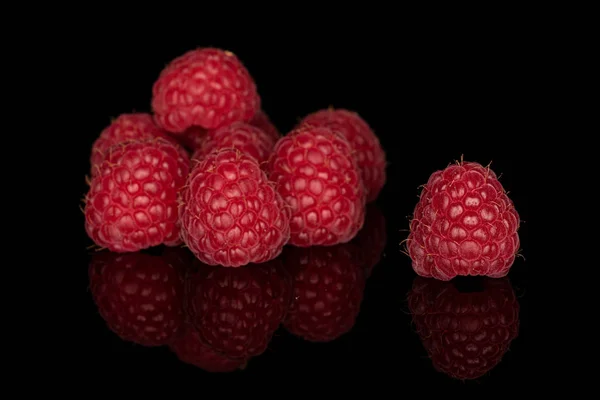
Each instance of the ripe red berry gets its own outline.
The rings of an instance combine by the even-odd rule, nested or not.
[[[408,305],[418,334],[436,370],[440,371],[456,379],[476,379],[487,373],[501,361],[519,330],[519,305],[508,278],[497,279],[481,278],[479,290],[462,292],[455,286],[456,281],[448,282],[416,277],[408,297]]]
[[[462,162],[457,165],[452,165],[443,170],[434,172],[423,189],[410,226],[410,234],[407,241],[413,268],[418,275],[445,280],[449,280],[458,275],[483,275],[491,277],[501,277],[506,275],[513,263],[519,247],[519,237],[517,232],[520,224],[518,213],[493,171],[474,162]]]
[[[84,211],[86,219],[85,227],[88,235],[97,245],[115,252],[131,252],[163,244],[171,246],[180,244],[177,208],[177,193],[184,183],[189,169],[189,162],[187,154],[181,147],[161,138],[126,142],[111,148],[107,158],[100,166],[96,175],[91,180]]]
[[[291,209],[290,229],[291,233],[289,244],[301,247],[319,245],[331,245],[348,242],[356,235],[364,223],[365,203],[365,192],[358,168],[352,156],[350,145],[342,136],[333,133],[329,128],[319,127],[299,127],[277,142],[266,167],[269,177],[276,185],[278,191]]]
[[[89,275],[91,292],[100,314],[109,328],[124,340],[147,346],[158,346],[166,344],[178,331],[183,321],[183,284],[180,274],[181,267],[175,265],[162,257],[141,253],[120,254],[109,252],[100,252],[93,256],[89,269]]]
[[[192,160],[199,160],[206,155],[216,150],[223,149],[236,149],[246,155],[253,157],[260,164],[264,163],[270,155],[275,144],[275,140],[259,128],[243,122],[235,122],[215,130],[208,131],[199,149],[196,150],[192,157]]]
[[[206,138],[207,131],[208,130],[197,126],[193,126],[186,130],[179,138],[182,145],[191,153],[193,153],[201,147]],[[265,113],[260,109],[248,123],[250,125],[260,129],[275,143],[281,136],[277,129],[273,124]]]
[[[95,175],[107,155],[110,148],[118,144],[126,141],[144,139],[151,139],[157,137],[161,137],[168,140],[172,140],[168,135],[157,126],[153,120],[151,115],[146,113],[131,113],[127,114],[122,114],[112,121],[110,125],[105,128],[94,142],[92,148],[90,161],[91,165],[91,174]]]
[[[347,244],[324,247],[317,246],[308,248],[288,247],[284,250],[283,260],[287,269],[292,277],[293,293],[292,302],[284,322],[284,327],[291,333],[308,341],[319,342],[325,342],[334,340],[346,333],[353,327],[362,302],[365,285],[365,279],[364,272],[353,256],[351,245]]]
[[[206,371],[218,373],[231,372],[244,368],[247,361],[244,359],[232,359],[217,351],[205,343],[196,329],[190,323],[184,323],[182,328],[176,338],[169,344],[169,348],[173,351],[180,361],[193,365]]]
[[[368,124],[358,113],[343,109],[336,109],[330,108],[317,111],[308,115],[301,121],[300,125],[324,126],[342,134],[348,141],[352,147],[352,151],[360,171],[367,195],[367,202],[375,201],[386,181],[386,155],[382,147],[378,138]]]
[[[217,351],[231,358],[246,359],[262,354],[266,349],[275,331],[279,326],[288,308],[291,295],[290,281],[282,269],[281,263],[278,259],[265,263],[248,265],[243,268],[230,268],[212,267],[198,263],[198,270],[186,282],[186,306],[191,323],[195,326],[203,341]]]
[[[255,159],[236,150],[224,149],[207,155],[192,168],[185,187],[181,191],[181,201],[179,212],[182,228],[181,237],[190,250],[203,262],[210,265],[221,265],[227,267],[237,267],[252,263],[262,263],[278,256],[289,237],[289,217],[282,199],[271,184]]]
[[[215,48],[198,48],[187,52],[171,61],[162,71],[153,86],[152,108],[159,126],[170,132],[178,134],[193,126],[197,126],[207,129],[213,129],[237,121],[249,121],[260,108],[261,103],[254,80],[240,60],[231,52]]]
[[[262,129],[275,143],[281,136],[281,135],[277,128],[272,122],[266,113],[262,110],[258,110],[255,114],[253,118],[249,122],[249,124],[258,128]]]

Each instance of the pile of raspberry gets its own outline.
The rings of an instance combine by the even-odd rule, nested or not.
[[[196,48],[172,60],[158,75],[152,88],[151,113],[122,113],[99,133],[90,152],[89,190],[85,197],[85,230],[97,248],[109,250],[98,253],[90,265],[90,287],[101,316],[119,337],[146,346],[168,345],[180,360],[210,371],[233,371],[244,367],[250,359],[263,353],[280,324],[292,334],[314,342],[329,342],[348,332],[354,324],[361,305],[366,279],[381,257],[386,243],[385,217],[377,211],[376,202],[386,182],[386,154],[372,128],[358,112],[340,108],[321,109],[304,116],[283,135],[263,109],[256,82],[235,54],[218,48]],[[507,275],[519,248],[519,215],[492,169],[479,164],[463,161],[433,173],[424,186],[412,216],[406,248],[416,274],[446,282],[460,275],[484,275],[494,279]],[[492,360],[475,352],[473,360]]]
[[[350,242],[364,226],[366,205],[377,199],[386,180],[386,156],[378,138],[369,125],[357,112],[339,108],[322,109],[305,116],[283,136],[262,108],[256,82],[239,58],[231,52],[216,48],[196,48],[174,59],[160,72],[152,88],[151,113],[122,113],[103,130],[93,144],[90,159],[89,187],[84,206],[86,232],[97,246],[118,253],[137,252],[157,246],[185,246],[202,262],[211,266],[238,267],[270,261],[279,256],[286,245],[295,247],[332,246]]]
[[[364,226],[366,206],[378,198],[386,181],[386,154],[372,128],[356,111],[340,108],[320,109],[302,117],[291,130],[282,135],[263,109],[255,80],[239,58],[231,52],[216,48],[196,48],[172,60],[158,75],[152,87],[151,113],[123,113],[101,132],[92,147],[89,190],[85,198],[85,230],[97,246],[115,252],[135,252],[160,245],[185,246],[202,262],[212,266],[237,267],[274,260],[286,245],[304,248],[349,243]],[[459,275],[481,275],[498,278],[507,274],[519,249],[519,214],[495,174],[488,166],[462,161],[432,174],[423,189],[412,216],[406,249],[417,275],[448,281]]]

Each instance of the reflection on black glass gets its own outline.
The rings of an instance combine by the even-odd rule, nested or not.
[[[365,275],[362,266],[354,256],[352,244],[344,244],[330,247],[320,247],[302,248],[290,247],[284,250],[283,258],[287,269],[292,277],[294,295],[288,312],[283,325],[289,332],[306,340],[318,342],[327,342],[336,339],[350,330],[353,326],[361,305],[365,283]]]
[[[98,252],[93,255],[89,269],[91,293],[101,315],[109,329],[124,340],[148,347],[167,346],[180,361],[210,372],[231,372],[245,369],[250,360],[264,353],[277,330],[282,327],[293,335],[310,342],[331,342],[351,330],[359,313],[367,278],[381,258],[385,245],[385,220],[379,209],[369,206],[365,226],[353,241],[335,246],[303,248],[287,246],[277,259],[264,263],[232,268],[205,265],[195,258],[187,248],[160,247],[133,253]]]
[[[245,368],[247,360],[243,359],[230,358],[208,345],[192,324],[186,322],[182,328],[181,333],[170,343],[169,347],[182,362],[193,365],[209,372],[231,372]]]
[[[370,276],[375,266],[379,263],[384,252],[387,240],[386,229],[386,223],[384,214],[373,202],[367,206],[365,222],[363,227],[351,242],[354,247],[354,255],[364,270],[368,278]]]
[[[509,279],[479,278],[466,277],[447,282],[440,281],[429,278],[416,277],[408,297],[408,304],[416,330],[436,370],[443,372],[453,378],[463,380],[479,378],[488,372],[500,362],[512,342],[518,335],[519,321],[519,305]]]
[[[211,267],[196,261],[194,270],[186,278],[186,309],[189,320],[198,333],[198,337],[208,346],[228,359],[243,365],[251,358],[262,354],[266,349],[274,333],[282,321],[288,308],[291,296],[291,285],[279,258],[265,263],[247,265],[241,268],[224,268],[219,266]]]
[[[182,307],[183,295],[183,285],[182,274],[186,266],[180,256],[184,256],[182,249],[167,249],[162,256],[138,252],[121,254],[108,252],[99,252],[93,256],[89,269],[90,289],[99,312],[109,328],[124,340],[145,346],[161,346],[169,342],[179,330],[184,318]]]

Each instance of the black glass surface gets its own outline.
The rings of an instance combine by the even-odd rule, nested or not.
[[[272,268],[270,284],[294,293],[294,277],[308,264],[319,264],[323,277],[340,268],[353,278],[330,320],[322,316],[313,324],[290,322],[287,311],[297,296],[281,310],[283,316],[269,338],[255,339],[254,355],[231,368],[233,372],[209,372],[210,368],[194,359],[194,326],[183,322],[181,330],[190,329],[186,344],[153,346],[129,331],[128,336],[119,331],[118,318],[109,316],[94,296],[94,284],[121,263],[131,263],[142,269],[144,265],[169,266],[186,281],[182,289],[188,298],[217,280],[206,278],[212,273],[230,281],[250,276],[241,269],[221,271],[200,264],[187,249],[160,247],[126,255],[91,249],[92,242],[85,234],[82,214],[79,248],[80,327],[85,340],[86,372],[110,384],[126,377],[145,380],[170,379],[235,385],[245,379],[291,379],[308,386],[317,380],[350,382],[358,387],[392,388],[400,384],[425,390],[504,388],[508,385],[526,385],[526,374],[531,365],[528,350],[528,296],[527,179],[533,174],[527,160],[527,143],[519,142],[527,129],[519,124],[525,100],[520,75],[512,66],[516,55],[496,47],[433,45],[427,49],[408,44],[399,48],[383,42],[369,43],[367,47],[333,40],[330,46],[307,42],[283,48],[274,41],[227,40],[211,37],[209,41],[195,40],[128,45],[115,41],[98,44],[95,52],[82,55],[94,79],[87,82],[85,99],[90,103],[78,142],[77,169],[82,181],[76,196],[83,197],[87,189],[84,178],[89,170],[89,149],[101,130],[122,112],[150,112],[151,85],[167,62],[191,48],[208,45],[226,48],[237,54],[255,78],[267,114],[282,133],[288,132],[303,115],[331,105],[356,111],[372,126],[388,156],[387,182],[377,201],[369,205],[365,227],[352,242],[328,248],[288,248],[266,268]],[[519,231],[522,257],[517,257],[507,278],[458,277],[446,283],[416,276],[402,243],[408,235],[409,223],[421,188],[432,173],[462,158],[490,166],[498,175],[523,220]],[[203,320],[200,332],[222,335],[236,320]],[[470,329],[483,334],[464,335]],[[448,304],[460,308],[459,316]]]

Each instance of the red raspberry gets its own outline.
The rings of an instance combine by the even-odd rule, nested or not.
[[[208,129],[213,129],[237,121],[249,121],[260,108],[261,103],[254,80],[240,60],[231,52],[213,48],[199,48],[187,52],[171,61],[160,74],[153,86],[152,106],[158,125],[172,133],[182,133],[193,125]]]
[[[115,252],[131,252],[163,244],[171,246],[180,244],[177,208],[177,193],[184,182],[189,169],[188,154],[179,146],[160,138],[126,142],[112,148],[107,159],[102,163],[96,176],[92,178],[86,198],[85,213],[87,234],[99,246]]]
[[[124,340],[147,346],[159,346],[167,343],[178,331],[183,321],[183,283],[179,272],[181,267],[173,264],[162,257],[141,253],[120,254],[109,252],[100,252],[93,256],[89,269],[89,275],[91,292],[100,314],[109,328]]]
[[[206,155],[218,149],[230,148],[239,150],[241,152],[254,158],[261,164],[266,161],[272,150],[275,144],[274,140],[259,128],[253,126],[243,122],[235,122],[231,124],[215,130],[209,130],[200,148],[192,156],[192,160],[199,160]]]
[[[206,138],[207,130],[203,128],[195,126],[188,129],[181,135],[180,140],[181,144],[192,153],[199,149]],[[268,137],[272,138],[272,142],[275,143],[281,136],[266,114],[260,109],[248,123],[248,124],[261,129]]]
[[[276,192],[257,162],[251,157],[231,149],[224,149],[208,155],[193,167],[186,184],[181,193],[182,202],[179,209],[180,220],[182,225],[181,237],[190,250],[203,262],[210,265],[221,265],[227,267],[237,267],[252,263],[265,262],[278,256],[289,237],[289,217],[282,199]]]
[[[518,335],[519,323],[519,305],[508,278],[497,279],[481,278],[482,290],[474,292],[462,292],[451,282],[444,282],[420,277],[416,278],[408,298],[408,304],[418,334],[434,366],[437,370],[457,379],[475,379],[481,377],[497,365],[507,351],[511,342]]]
[[[196,329],[190,323],[184,323],[180,333],[168,346],[182,362],[193,365],[209,372],[232,372],[244,368],[246,364],[246,360],[242,359],[234,359],[230,358],[208,346],[202,339]]]
[[[288,308],[291,296],[290,279],[285,275],[279,260],[274,260],[267,263],[249,265],[243,268],[227,268],[215,267],[199,264],[198,271],[186,281],[186,304],[190,320],[199,332],[202,339],[215,350],[231,358],[246,359],[262,354],[266,349],[274,333],[279,326]]]
[[[323,247],[318,246],[309,248],[286,247],[283,258],[287,269],[292,277],[293,293],[292,302],[284,322],[285,328],[291,333],[308,341],[319,342],[325,342],[334,340],[346,333],[353,327],[361,306],[365,285],[365,278],[363,270],[354,258],[349,243],[335,246]]]
[[[364,270],[367,278],[371,275],[373,269],[380,261],[385,249],[387,241],[387,237],[385,216],[374,202],[367,206],[366,212],[365,223],[363,227],[352,241],[352,246],[354,253],[355,259]]]
[[[131,113],[129,114],[122,114],[112,121],[110,125],[106,127],[95,141],[92,147],[91,157],[90,161],[92,167],[91,172],[94,176],[107,155],[110,148],[125,141],[143,139],[151,139],[155,137],[160,137],[171,140],[166,133],[159,129],[154,122],[150,114],[142,113]]]
[[[291,209],[290,229],[291,233],[289,244],[301,247],[319,245],[332,245],[350,241],[361,228],[364,222],[365,202],[365,192],[357,165],[351,155],[350,145],[343,137],[335,134],[329,128],[317,127],[299,127],[278,141],[266,167],[270,179],[276,183],[278,191]]]
[[[340,133],[347,139],[351,146],[359,167],[367,195],[367,202],[375,201],[386,181],[386,155],[382,147],[378,138],[364,119],[355,112],[343,109],[336,109],[330,108],[317,111],[305,117],[300,124],[328,127],[335,131]]]
[[[505,276],[513,263],[519,247],[519,237],[517,233],[520,223],[518,214],[493,171],[477,163],[461,162],[457,165],[452,165],[443,170],[434,172],[423,189],[410,226],[411,231],[407,241],[413,268],[418,275],[444,280],[449,280],[458,275],[483,275],[495,278]]]
[[[272,138],[275,143],[282,136],[276,127],[271,121],[267,114],[263,110],[259,110],[249,122],[249,124],[258,128],[264,131],[268,136]]]

